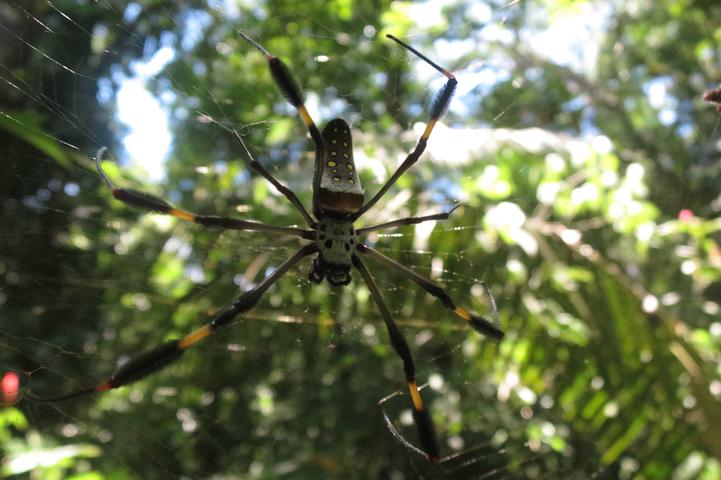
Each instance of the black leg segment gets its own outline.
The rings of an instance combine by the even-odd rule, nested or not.
[[[399,272],[417,284],[429,293],[439,299],[444,305],[448,309],[467,322],[476,331],[497,340],[503,339],[504,333],[500,327],[495,301],[489,291],[486,289],[492,304],[494,321],[492,322],[485,318],[469,311],[462,307],[456,305],[452,299],[442,287],[433,281],[422,276],[398,262],[386,256],[380,252],[364,244],[360,244],[357,249],[362,253],[367,254],[389,267]]]
[[[301,118],[306,125],[312,138],[316,144],[316,148],[322,148],[323,141],[319,131],[306,109],[304,105],[302,93],[296,82],[292,77],[286,65],[278,58],[274,56],[253,39],[241,32],[237,32],[241,37],[261,52],[265,57],[272,75],[276,83],[283,94],[288,100],[298,111]]]
[[[26,393],[25,397],[32,401],[43,402],[53,402],[82,396],[96,392],[101,392],[113,389],[136,382],[162,369],[178,360],[187,349],[206,338],[215,331],[229,324],[236,316],[253,308],[268,289],[272,285],[301,259],[316,252],[317,248],[313,243],[302,248],[294,255],[285,261],[270,275],[254,288],[239,295],[228,309],[221,312],[215,319],[178,340],[167,342],[130,360],[122,366],[106,381],[92,388],[78,390],[65,395],[54,397],[38,397],[31,393]]]
[[[418,160],[426,148],[427,142],[436,123],[446,110],[454,93],[458,83],[454,75],[436,64],[418,51],[392,35],[387,35],[387,37],[404,47],[429,64],[441,73],[448,79],[441,90],[436,96],[431,107],[430,119],[425,130],[414,149],[381,188],[353,217],[354,220],[358,218],[375,204],[399,178],[408,169]]]
[[[295,236],[310,240],[314,239],[313,231],[303,229],[265,224],[260,222],[212,215],[211,216],[199,215],[192,212],[176,208],[164,199],[148,193],[136,190],[115,187],[104,172],[100,164],[105,148],[103,147],[97,151],[95,159],[96,168],[103,180],[108,186],[116,199],[126,204],[139,209],[154,213],[169,215],[205,226],[218,227],[226,229],[254,231],[262,231]]]
[[[456,204],[447,212],[445,212],[417,217],[408,217],[387,222],[358,229],[357,230],[357,235],[362,235],[368,232],[378,230],[396,227],[399,226],[404,226],[417,224],[433,220],[446,220],[461,204]]]
[[[313,188],[313,211],[316,217],[320,218],[321,210],[318,197],[320,188],[321,174],[326,157],[326,147],[322,136],[315,123],[304,105],[302,92],[286,65],[257,42],[242,32],[238,32],[241,37],[261,52],[266,58],[273,79],[285,97],[298,111],[299,115],[307,128],[316,148],[315,153]]]
[[[392,317],[375,282],[364,264],[359,257],[353,255],[353,264],[362,276],[382,316],[390,337],[391,343],[396,352],[402,360],[407,383],[412,402],[413,416],[418,432],[419,442],[424,453],[431,462],[436,462],[440,460],[440,450],[433,422],[422,401],[420,393],[415,380],[415,365],[406,341]]]

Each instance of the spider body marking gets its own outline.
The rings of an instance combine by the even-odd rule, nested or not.
[[[321,134],[325,146],[317,151],[314,177],[318,183],[316,190],[317,200],[315,213],[319,220],[316,226],[316,245],[319,253],[310,266],[309,279],[315,283],[320,283],[325,277],[333,286],[344,286],[349,284],[351,280],[352,257],[355,253],[358,243],[352,215],[359,211],[364,201],[364,196],[353,158],[351,130],[343,119],[337,118],[330,121],[323,130]]]
[[[384,322],[392,347],[401,359],[420,447],[415,446],[399,433],[379,402],[386,423],[391,433],[402,445],[434,462],[443,461],[432,419],[422,400],[415,376],[415,365],[409,346],[386,304],[376,283],[361,256],[370,258],[402,275],[439,300],[443,306],[476,331],[499,341],[503,336],[493,295],[486,289],[492,309],[493,322],[458,305],[440,285],[365,244],[361,240],[367,232],[448,218],[458,205],[446,212],[414,217],[406,217],[356,229],[353,223],[377,203],[405,171],[418,161],[437,122],[447,108],[458,83],[453,74],[434,63],[420,52],[391,35],[386,36],[426,62],[446,77],[446,82],[433,101],[427,126],[414,148],[385,183],[369,200],[365,201],[353,159],[351,132],[346,122],[341,119],[331,120],[321,134],[304,106],[302,93],[283,62],[245,34],[239,31],[240,36],[264,55],[273,79],[287,99],[297,110],[315,145],[312,217],[294,192],[280,182],[255,159],[238,133],[233,130],[248,166],[274,186],[296,209],[306,222],[308,229],[268,224],[234,217],[198,214],[174,207],[164,199],[142,191],[115,187],[101,167],[101,159],[106,147],[99,148],[95,157],[96,170],[116,199],[130,206],[150,212],[168,215],[206,227],[263,232],[294,236],[311,242],[303,246],[292,256],[281,263],[254,287],[241,293],[211,320],[181,338],[167,342],[133,358],[100,384],[55,397],[40,397],[25,391],[25,398],[40,402],[54,402],[118,388],[140,380],[178,360],[186,350],[200,342],[219,329],[231,325],[236,318],[254,307],[273,284],[303,259],[315,254],[309,274],[311,282],[320,283],[325,277],[332,285],[343,286],[351,281],[350,272],[353,267],[359,272]]]
[[[308,278],[315,283],[320,283],[324,277],[334,286],[344,286],[349,284],[351,280],[350,272],[352,265],[352,259],[358,244],[355,229],[351,221],[327,217],[320,220],[317,226],[316,237],[316,245],[319,253],[312,263]]]
[[[319,184],[316,189],[317,202],[316,215],[319,219],[327,217],[342,218],[348,218],[358,212],[363,207],[364,196],[354,161],[352,147],[352,139],[349,126],[344,120],[337,118],[330,121],[321,133],[324,143],[324,147],[317,155],[315,166],[316,172],[314,176],[318,178]]]

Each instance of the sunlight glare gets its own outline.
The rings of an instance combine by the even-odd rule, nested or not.
[[[168,125],[167,113],[161,106],[157,98],[150,93],[146,87],[147,80],[154,75],[158,74],[175,56],[175,51],[168,47],[162,47],[146,62],[135,62],[130,66],[135,76],[121,80],[117,95],[117,119],[128,127],[129,133],[124,137],[123,142],[132,162],[139,164],[148,172],[149,178],[153,181],[157,181],[163,178],[164,174],[163,162],[170,146],[171,137]]]
[[[117,99],[119,120],[128,126],[130,132],[124,137],[124,145],[133,161],[140,163],[148,173],[151,180],[158,181],[164,176],[163,161],[169,149],[171,136],[169,131],[166,112],[161,108],[156,98],[152,96],[145,87],[143,79],[133,78],[123,82],[118,93]]]
[[[553,59],[554,63],[567,66],[576,71],[585,72],[593,75],[602,36],[607,27],[605,25],[612,12],[611,6],[602,6],[595,4],[583,4],[570,8],[559,8],[549,11],[543,7],[534,12],[541,18],[548,19],[549,25],[547,29],[540,31],[522,31],[523,41],[533,49],[536,54]]]

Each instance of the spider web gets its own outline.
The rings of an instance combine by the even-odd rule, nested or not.
[[[49,2],[37,11],[12,1],[3,15],[3,35],[32,60],[3,55],[0,77],[11,96],[2,115],[10,167],[4,170],[6,194],[0,236],[4,246],[0,367],[20,375],[21,388],[49,396],[98,384],[133,355],[195,329],[296,251],[299,241],[271,235],[211,230],[154,215],[143,215],[114,201],[93,170],[91,158],[97,148],[107,144],[117,165],[106,166],[116,185],[154,192],[191,211],[236,215],[286,225],[303,222],[286,201],[260,180],[247,174],[232,133],[239,132],[257,158],[308,205],[313,155],[293,109],[283,104],[258,54],[229,33],[238,27],[260,40],[294,14],[279,7],[199,3],[189,11],[163,5],[151,14],[168,23],[129,34],[133,7],[105,1],[85,6],[103,19],[93,28],[77,5]],[[434,467],[396,442],[385,427],[377,401],[404,389],[400,363],[391,348],[377,310],[357,275],[348,289],[309,284],[306,261],[289,272],[248,315],[187,352],[180,362],[138,383],[107,394],[48,404],[21,401],[8,423],[16,423],[3,467],[14,472],[96,472],[130,478],[363,478],[369,471],[381,478],[590,478],[607,474],[590,444],[585,457],[551,442],[565,427],[551,407],[559,400],[541,395],[534,410],[515,397],[535,396],[507,367],[511,350],[469,331],[413,284],[370,260],[366,261],[413,350],[424,398],[434,415],[446,462]],[[399,217],[450,209],[458,200],[467,203],[448,222],[383,231],[369,240],[387,255],[444,285],[458,303],[487,315],[491,310],[482,283],[494,292],[503,322],[514,316],[505,291],[498,291],[494,267],[506,260],[483,227],[485,207],[469,196],[464,186],[478,181],[469,162],[494,150],[493,146],[465,152],[452,132],[464,131],[466,139],[483,137],[523,99],[511,100],[487,114],[490,124],[466,124],[465,117],[478,114],[480,97],[489,86],[483,75],[501,76],[502,62],[491,58],[486,64],[446,54],[464,86],[430,141],[429,152],[368,216],[366,225]],[[356,13],[365,29],[343,30],[319,12],[303,13],[303,27],[289,37],[302,44],[343,46],[343,53],[307,52],[308,59],[289,58],[290,68],[307,93],[309,109],[321,125],[337,114],[350,120],[366,193],[374,191],[414,144],[427,120],[428,101],[443,80],[395,48],[379,48],[381,29],[394,21]],[[193,44],[177,50],[172,65],[145,79],[173,119],[169,128],[175,148],[158,179],[122,146],[129,127],[120,122],[116,95],[133,61],[149,60],[164,41],[162,30],[176,30],[176,42]],[[187,30],[204,23],[189,19],[201,11],[201,18],[227,22],[226,30],[207,27],[216,50],[202,56],[220,72],[211,76],[193,49],[204,43]],[[407,395],[392,396],[384,406],[401,432],[415,444]],[[484,28],[510,29],[517,2],[484,5],[491,15],[482,22]],[[48,45],[102,42],[109,42],[72,64]],[[233,67],[264,86],[227,89]],[[429,32],[407,39],[420,47],[443,32],[418,24],[408,30]],[[23,61],[51,74],[30,80],[17,72]],[[450,17],[481,7],[473,3],[449,3]],[[376,92],[361,91],[368,83],[349,83],[350,76],[365,77],[372,71]],[[467,20],[459,27],[476,28],[478,21]],[[249,111],[237,119],[237,104]],[[98,104],[87,103],[96,88]],[[403,12],[387,7],[392,19]],[[268,49],[288,47],[279,40]]]

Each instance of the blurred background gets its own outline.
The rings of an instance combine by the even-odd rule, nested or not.
[[[379,1],[157,1],[11,0],[0,5],[0,390],[0,475],[4,478],[63,479],[248,478],[721,479],[721,252],[718,247],[721,201],[719,112],[701,96],[721,83],[721,10],[713,1],[574,1],[570,0],[385,2]],[[351,124],[356,161],[368,199],[394,170],[423,132],[433,96],[444,83],[440,74],[384,37],[394,33],[457,75],[460,84],[448,112],[432,134],[426,154],[358,225],[460,208],[447,220],[371,234],[367,241],[391,257],[444,285],[457,303],[488,316],[492,309],[483,284],[494,294],[506,338],[496,343],[466,328],[434,298],[372,259],[367,263],[413,351],[424,396],[435,421],[446,462],[434,466],[396,441],[386,427],[377,401],[400,390],[384,405],[399,431],[416,443],[402,371],[372,299],[357,275],[346,289],[310,284],[305,261],[279,281],[252,312],[189,351],[177,364],[140,382],[111,392],[45,405],[22,398],[24,392],[53,396],[98,384],[132,356],[197,328],[292,255],[302,241],[277,235],[209,229],[167,217],[143,214],[114,200],[91,163],[98,147],[108,146],[106,172],[117,186],[147,191],[198,213],[229,215],[281,225],[303,225],[303,219],[269,184],[248,170],[236,133],[265,167],[310,205],[313,149],[303,124],[275,87],[263,56],[238,37],[240,29],[285,61],[306,94],[306,105],[319,126],[339,115]]]

